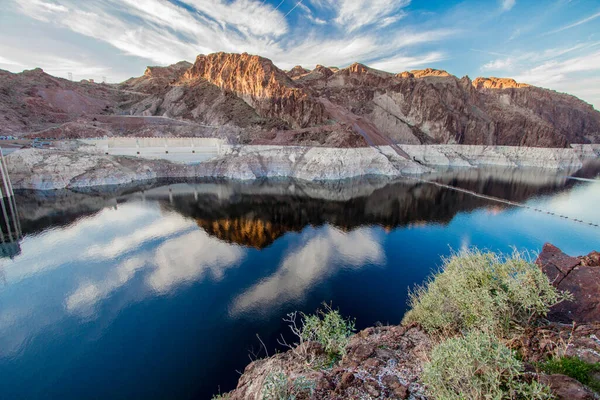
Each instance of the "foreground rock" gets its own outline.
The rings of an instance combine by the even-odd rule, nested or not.
[[[542,377],[541,382],[549,386],[551,390],[558,400],[593,400],[597,398],[592,391],[573,378],[560,374],[553,374],[551,375]]]
[[[225,395],[227,399],[262,399],[265,385],[275,373],[283,376],[286,387],[293,387],[293,382],[304,381],[312,382],[315,391],[311,397],[306,391],[301,398],[324,399],[427,399],[427,392],[421,381],[422,368],[436,342],[436,338],[428,336],[418,325],[379,327],[365,329],[352,337],[340,362],[331,368],[325,361],[323,348],[318,343],[305,343],[287,352],[254,362],[247,366],[239,381],[236,389]],[[535,365],[554,357],[576,357],[588,363],[600,363],[600,320],[596,314],[590,314],[588,320],[596,318],[593,323],[570,325],[552,322],[542,326],[529,326],[511,340],[510,346],[520,353],[526,369],[524,379],[537,379],[548,386],[557,400],[590,400],[598,398],[597,394],[575,379],[561,374],[545,375]],[[578,268],[598,268],[599,253],[593,251],[590,255],[575,258],[567,256],[551,245],[546,245],[537,262],[552,279],[564,275],[563,270]],[[587,290],[582,281],[578,280],[573,285],[579,285],[580,293]],[[590,292],[576,300],[580,300],[597,293]]]
[[[428,353],[435,341],[416,326],[369,327],[353,336],[347,348],[347,354],[337,366],[332,368],[318,368],[319,361],[324,355],[322,347],[316,343],[306,343],[295,349],[249,364],[240,378],[236,389],[226,395],[228,400],[262,399],[263,386],[270,375],[281,373],[288,377],[289,383],[299,379],[306,379],[314,382],[316,389],[312,399],[427,399],[426,391],[420,380],[423,365],[428,359]],[[548,385],[557,400],[590,400],[598,398],[590,389],[574,379],[560,374],[547,375],[538,373],[530,362],[543,361],[554,355],[574,356],[591,363],[600,362],[600,324],[581,325],[576,328],[554,323],[526,332],[514,345],[525,358],[532,377]]]
[[[543,270],[558,289],[567,291],[573,294],[574,300],[562,303],[552,308],[548,318],[558,322],[569,323],[573,322],[582,323],[600,321],[600,253],[595,251],[586,256],[574,257],[568,256],[556,247],[550,244],[545,244],[536,262]]]
[[[419,382],[421,366],[426,359],[431,343],[429,337],[417,327],[392,326],[386,327],[369,328],[360,332],[352,338],[346,349],[347,353],[339,365],[331,369],[314,367],[325,357],[322,347],[316,343],[306,343],[295,349],[263,360],[256,361],[247,366],[239,381],[237,389],[230,393],[228,399],[239,400],[262,399],[262,388],[268,376],[274,373],[283,373],[292,380],[302,377],[314,382],[316,389],[313,399],[357,399],[370,398],[393,399],[425,399],[424,391]]]

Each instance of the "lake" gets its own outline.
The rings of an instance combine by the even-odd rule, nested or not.
[[[18,192],[16,196],[20,240],[3,244],[0,262],[0,399],[211,399],[211,395],[234,388],[240,373],[254,356],[264,356],[257,334],[273,354],[280,334],[292,339],[282,318],[291,311],[314,312],[324,301],[355,319],[359,329],[376,324],[399,324],[406,309],[408,289],[420,283],[440,265],[440,257],[471,246],[506,252],[523,249],[533,256],[549,241],[572,256],[600,249],[600,183],[596,166],[572,174],[534,170],[461,170],[436,173],[422,181],[408,178],[389,181],[372,178],[319,184],[293,181],[148,183],[141,186],[46,192]]]

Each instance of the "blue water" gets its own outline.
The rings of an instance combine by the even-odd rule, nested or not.
[[[23,234],[17,254],[0,260],[0,398],[5,399],[166,399],[205,399],[218,392],[232,389],[249,360],[249,353],[261,351],[257,333],[273,353],[278,335],[287,331],[281,318],[294,309],[312,313],[324,300],[357,320],[358,329],[378,323],[399,323],[406,309],[407,289],[423,281],[451,251],[473,246],[510,253],[513,247],[537,253],[545,242],[551,242],[570,254],[577,255],[600,249],[600,229],[588,223],[600,224],[600,182],[540,177],[540,183],[502,172],[483,178],[445,177],[440,181],[585,221],[579,222],[415,182],[379,185],[354,197],[343,194],[344,185],[323,189],[287,183],[265,183],[248,187],[237,184],[185,184],[103,193],[24,193],[16,197]],[[353,182],[350,187],[362,189],[363,182]]]

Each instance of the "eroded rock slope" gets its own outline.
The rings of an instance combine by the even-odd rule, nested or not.
[[[143,136],[206,136],[227,138],[231,143],[252,144],[300,144],[310,146],[349,147],[401,144],[466,144],[547,147],[566,147],[574,143],[600,143],[600,113],[590,105],[572,96],[501,78],[458,78],[445,71],[428,69],[393,74],[373,69],[358,63],[342,69],[317,65],[312,71],[298,66],[287,72],[280,69],[266,58],[247,54],[216,53],[198,56],[193,64],[184,61],[167,67],[148,67],[144,75],[116,85],[69,81],[49,76],[39,69],[16,74],[0,70],[0,134],[46,137]]]

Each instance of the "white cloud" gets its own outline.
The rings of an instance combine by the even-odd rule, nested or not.
[[[108,0],[102,3],[94,2],[83,3],[72,0],[62,0],[63,4],[70,6],[73,10],[67,14],[50,19],[47,11],[42,12],[38,0],[23,0],[19,2],[21,12],[37,20],[42,13],[46,20],[58,25],[66,27],[77,33],[106,42],[130,55],[146,58],[160,64],[169,64],[186,59],[193,60],[197,54],[211,52],[216,50],[231,51],[241,50],[259,53],[266,48],[273,45],[271,38],[279,36],[287,31],[287,24],[280,13],[256,1],[240,0],[230,3],[219,1],[188,1],[198,8],[194,13],[170,3],[157,0],[124,1]],[[131,17],[139,18],[142,22],[135,22]]]
[[[600,17],[600,12],[598,12],[594,14],[575,22],[570,24],[551,31],[545,33],[544,35],[547,35],[564,31],[586,23],[591,21],[599,17]]]
[[[87,281],[80,284],[65,300],[65,307],[68,312],[73,312],[90,315],[97,303],[108,296],[112,292],[126,283],[134,276],[137,271],[144,268],[147,261],[146,257],[132,257],[119,264],[115,269],[108,274],[104,280],[95,282]]]
[[[23,65],[21,63],[8,59],[1,56],[0,57],[0,65],[3,65],[20,67]]]
[[[480,68],[485,71],[491,70],[489,71],[505,70],[511,68],[513,64],[513,60],[511,58],[507,58],[505,59],[499,59],[492,61],[489,62],[485,64]]]
[[[397,56],[375,62],[370,64],[370,67],[390,72],[394,72],[398,73],[404,71],[415,69],[422,66],[431,64],[446,59],[445,54],[440,52],[433,52],[418,56]]]
[[[146,282],[155,292],[164,293],[183,283],[197,280],[206,275],[212,276],[215,280],[219,280],[223,277],[225,270],[238,265],[243,259],[245,255],[245,250],[239,246],[229,244],[212,237],[204,231],[196,230],[184,236],[167,241],[157,249],[153,257],[156,267]]]
[[[579,72],[600,71],[600,51],[594,53],[577,57],[571,58],[561,61],[552,60],[525,71],[514,78],[524,82],[542,85],[546,85],[561,82],[567,79],[573,74]]]
[[[319,25],[323,25],[327,23],[325,20],[315,17],[314,14],[310,8],[304,4],[299,2],[297,4],[300,9],[304,11],[304,14],[307,19],[313,23]]]
[[[600,51],[593,53],[561,60],[551,60],[524,70],[513,77],[518,81],[553,89],[568,93],[579,97],[593,104],[596,109],[600,109],[600,86],[597,77],[600,72]]]
[[[16,261],[4,265],[7,280],[9,284],[15,284],[30,277],[43,273],[47,273],[51,270],[59,267],[64,264],[83,260],[100,259],[97,253],[92,253],[92,259],[87,253],[91,243],[97,243],[93,246],[106,246],[116,238],[125,237],[136,227],[141,231],[154,223],[158,216],[157,208],[145,208],[132,205],[123,205],[119,210],[105,209],[93,216],[81,219],[75,223],[68,226],[41,233],[40,235],[26,237],[21,243],[22,253]],[[54,253],[54,257],[46,257],[49,252],[68,245],[74,246],[70,249]],[[123,219],[123,211],[127,213],[128,219]],[[187,227],[194,225],[189,221]],[[0,264],[5,261],[0,260]]]
[[[62,5],[54,3],[41,1],[42,0],[27,0],[17,2],[18,6],[22,11],[24,13],[30,16],[35,19],[42,21],[47,22],[56,14],[63,14],[68,12],[70,10],[68,8]]]
[[[400,19],[404,14],[401,9],[409,5],[411,0],[398,0],[394,1],[384,0],[372,0],[368,1],[356,0],[341,0],[334,3],[339,6],[338,15],[335,21],[346,28],[349,33],[367,26],[373,25],[375,29],[382,26],[380,21],[389,18],[395,18]]]
[[[49,53],[43,53],[0,43],[0,54],[11,54],[11,59],[7,59],[0,56],[0,66],[5,66],[10,72],[20,72],[25,69],[31,69],[35,67],[40,67],[46,72],[52,75],[66,78],[69,72],[73,73],[76,80],[87,78],[93,78],[98,79],[103,76],[111,76],[114,72],[112,68],[108,66],[100,64],[96,61],[87,59],[81,55],[76,59],[71,59]]]
[[[116,258],[134,249],[139,248],[142,244],[158,238],[163,238],[182,231],[193,224],[184,218],[175,217],[173,218],[162,218],[144,226],[143,229],[138,229],[131,232],[124,236],[115,236],[109,243],[95,244],[82,251],[82,257],[89,259],[97,259],[101,258],[106,259]]]
[[[288,31],[287,23],[280,12],[269,5],[262,2],[250,0],[236,0],[232,1],[214,0],[182,0],[187,4],[192,6],[198,11],[204,14],[224,27],[229,26],[249,33],[255,35],[267,35],[280,36],[284,34]]]
[[[238,266],[245,256],[247,250],[217,240],[198,228],[194,221],[164,210],[156,203],[127,203],[115,209],[105,209],[89,217],[81,219],[72,224],[27,237],[21,243],[22,253],[13,259],[0,259],[0,268],[6,272],[7,285],[14,295],[4,296],[0,314],[0,358],[18,351],[28,339],[60,321],[70,314],[86,318],[96,317],[95,308],[105,299],[128,284],[136,275],[141,274],[143,286],[126,293],[129,298],[127,304],[152,296],[165,294],[184,284],[208,278],[220,280],[226,269]],[[133,247],[124,251],[120,243],[125,243]],[[31,283],[37,291],[35,296],[31,296]],[[44,285],[36,285],[43,280]],[[93,247],[97,243],[101,247]]]
[[[515,5],[516,4],[516,0],[502,0],[501,5],[502,10],[504,11],[508,11],[512,9]]]
[[[508,77],[512,77],[517,81],[569,93],[593,104],[596,108],[600,108],[600,86],[595,84],[600,68],[600,53],[597,49],[600,42],[583,42],[571,46],[550,48],[543,50],[523,52],[515,52],[511,55],[490,53],[489,54],[503,56],[492,60],[481,66],[481,71],[494,71],[495,74]]]
[[[380,41],[377,37],[370,35],[352,35],[351,39],[344,38],[340,39],[320,40],[314,37],[309,37],[302,43],[290,50],[273,55],[274,63],[283,68],[290,68],[296,65],[311,67],[317,64],[342,67],[358,61],[371,65],[375,68],[379,61],[383,62],[398,57],[398,53],[402,50],[422,44],[439,41],[456,33],[451,30],[435,30],[420,32],[414,32],[403,30],[398,32],[395,38],[391,40]],[[402,56],[411,58],[412,65],[418,65],[417,60],[422,59],[423,56]],[[396,67],[401,66],[399,62],[388,62],[389,67]],[[436,53],[439,57],[443,57],[441,52],[436,52],[424,56],[429,58]]]
[[[381,29],[395,23],[405,15],[403,9],[409,4],[408,0],[393,2],[385,0],[360,1],[356,0],[322,0],[312,3],[312,7],[328,11],[317,14],[304,3],[294,5],[312,23],[309,30],[298,35],[291,31],[281,7],[276,9],[260,0],[184,0],[192,10],[162,0],[106,0],[102,2],[80,2],[73,0],[57,0],[54,4],[62,10],[49,10],[38,0],[19,0],[19,10],[24,14],[110,44],[126,54],[148,59],[153,63],[164,65],[183,60],[193,61],[197,54],[219,51],[259,54],[269,58],[283,69],[299,64],[309,66],[319,64],[345,66],[357,61],[366,62],[396,56],[401,49],[420,44],[442,40],[454,34],[454,30],[400,29],[393,32]],[[70,12],[62,12],[63,7]]]

